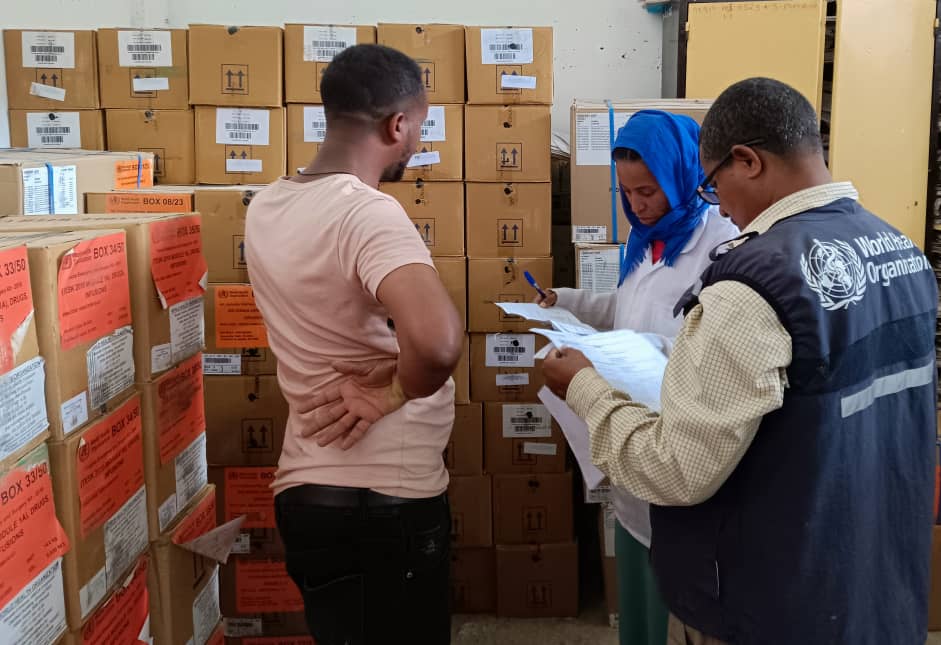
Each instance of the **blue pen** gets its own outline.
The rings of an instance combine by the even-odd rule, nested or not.
[[[546,298],[547,296],[543,289],[539,285],[529,271],[524,271],[524,275],[526,279],[529,283],[538,293],[542,298]]]

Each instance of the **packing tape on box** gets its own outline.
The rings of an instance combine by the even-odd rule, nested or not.
[[[616,165],[613,155],[614,144],[616,136],[615,127],[615,115],[613,103],[610,99],[604,99],[608,109],[609,131],[609,150],[612,154],[610,160],[610,177],[611,199],[611,221],[612,239],[616,242],[618,238],[617,203],[618,186],[617,182]]]
[[[142,168],[143,166],[142,157],[139,153],[137,156],[137,186],[138,190],[141,186],[142,176]]]
[[[50,214],[55,214],[55,191],[54,172],[51,163],[47,162],[45,164],[47,171],[48,210]]]

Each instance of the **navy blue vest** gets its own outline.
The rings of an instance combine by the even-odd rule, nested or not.
[[[927,259],[908,239],[853,201],[847,199],[780,221],[717,259],[681,302],[687,312],[696,304],[699,289],[729,279],[748,285],[772,306],[791,338],[793,354],[782,408],[764,417],[753,442],[729,478],[709,500],[690,507],[652,507],[652,562],[665,603],[679,619],[703,632],[735,644],[773,644],[922,645],[926,638],[936,419],[935,327],[938,297],[936,281]]]

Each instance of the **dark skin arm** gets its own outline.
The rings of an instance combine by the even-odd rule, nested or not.
[[[583,353],[577,350],[564,348],[560,350],[553,350],[543,361],[543,373],[546,379],[546,384],[549,389],[560,398],[565,400],[568,388],[572,380],[582,369],[594,367]]]

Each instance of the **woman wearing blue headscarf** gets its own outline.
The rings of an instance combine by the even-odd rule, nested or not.
[[[664,350],[668,352],[683,320],[672,313],[678,300],[709,264],[709,252],[717,246],[740,235],[737,228],[699,198],[697,189],[705,178],[698,156],[699,125],[688,117],[651,109],[635,113],[619,131],[613,149],[624,212],[631,226],[616,293],[597,293],[572,289],[549,291],[545,299],[536,299],[544,306],[560,305],[599,330],[627,328],[640,332],[656,334],[664,339]],[[650,525],[648,504],[617,488],[612,492],[616,518],[616,550],[620,607],[620,645],[665,645],[668,613],[660,599],[649,563]]]

